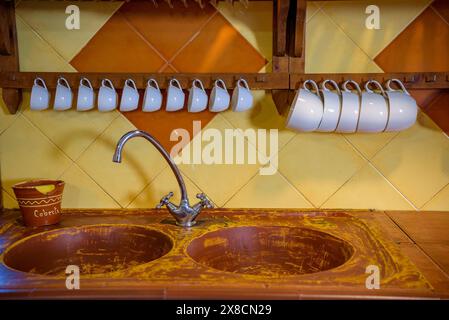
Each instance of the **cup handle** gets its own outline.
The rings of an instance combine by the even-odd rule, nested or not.
[[[194,79],[192,83],[192,86],[195,86],[196,83],[196,87],[202,89],[200,90],[205,91],[204,87],[202,83],[199,79]]]
[[[130,79],[128,79],[125,81],[125,85],[126,85],[133,88],[133,89],[137,91],[137,88],[135,83],[134,80]],[[129,85],[130,84],[132,85]]]
[[[178,80],[177,79],[174,79],[170,80],[170,85],[174,86],[173,83],[174,83],[176,84],[178,88],[182,90],[182,88]]]
[[[386,95],[384,90],[379,82],[375,80],[370,80],[366,82],[365,86],[365,90],[370,93],[373,93],[373,89],[372,91],[369,87],[370,84],[375,84],[380,90],[383,96],[385,97],[385,95]]]
[[[224,90],[227,90],[226,86],[223,80],[221,79],[217,79],[215,82],[215,86],[216,86],[218,87],[220,83],[222,87]]]
[[[93,88],[91,84],[91,83],[87,78],[83,77],[82,79],[81,77],[80,84],[80,85],[84,85],[83,82],[88,84],[88,86],[90,89],[94,89]]]
[[[333,85],[339,95],[341,94],[340,89],[338,85],[335,81],[331,79],[326,79],[328,80],[323,81],[322,85],[322,89],[325,91],[331,91],[325,86],[329,83]]]
[[[241,87],[245,87],[248,91],[249,89],[250,91],[249,86],[246,80],[242,78],[237,81],[237,85]],[[243,82],[243,86],[242,84]]]
[[[103,85],[101,86],[106,86],[106,84],[110,84],[109,85],[110,88],[115,90],[114,86],[113,85],[111,80],[107,79],[103,79],[101,84]]]
[[[357,82],[356,82],[353,80],[348,80],[344,82],[342,86],[344,91],[348,92],[352,92],[350,91],[352,90],[348,89],[347,85],[350,83],[353,85],[359,94],[360,95],[361,95],[361,91],[360,87]]]
[[[44,87],[46,90],[47,88],[45,81],[42,78],[38,77],[34,80],[34,84],[36,85],[40,85],[37,83],[40,82],[42,87]]]
[[[408,95],[410,95],[408,91],[406,89],[402,82],[398,79],[391,79],[386,82],[386,86],[389,92],[390,91],[400,91],[398,90],[392,89],[390,85],[392,81],[393,82],[396,83],[400,88],[402,91]]]
[[[311,84],[314,89],[315,89],[317,95],[318,94],[319,96],[319,89],[317,83],[313,80],[309,79],[309,80],[304,81],[303,86],[304,89],[310,92],[311,90],[307,88],[307,84]]]
[[[160,90],[159,87],[159,86],[156,80],[151,78],[151,79],[148,80],[147,85],[147,86],[151,87],[151,83],[155,84],[154,85],[153,87],[159,90]]]
[[[58,84],[62,84],[63,83],[68,89],[72,89],[71,88],[68,82],[64,77],[60,77],[57,82]]]

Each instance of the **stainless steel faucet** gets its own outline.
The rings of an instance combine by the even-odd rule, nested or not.
[[[197,194],[196,197],[201,200],[197,204],[190,206],[184,181],[180,172],[168,153],[156,139],[145,131],[139,130],[135,130],[127,133],[122,136],[117,143],[113,158],[113,162],[120,163],[121,161],[122,149],[127,141],[135,137],[142,137],[151,142],[162,155],[169,165],[175,175],[181,191],[181,200],[179,205],[176,205],[168,200],[173,196],[173,192],[171,192],[162,198],[157,208],[161,208],[162,206],[166,206],[170,213],[176,220],[177,224],[183,227],[192,227],[197,222],[195,220],[203,208],[213,208],[213,205],[204,193]]]

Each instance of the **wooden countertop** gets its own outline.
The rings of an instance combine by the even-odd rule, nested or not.
[[[32,229],[23,227],[19,210],[3,210],[0,214],[0,298],[69,297],[90,297],[153,298],[164,299],[183,298],[262,299],[283,298],[287,299],[326,298],[449,298],[449,212],[406,212],[269,209],[213,209],[201,213],[198,225],[189,230],[174,226],[172,218],[166,210],[64,210],[63,220],[59,225]],[[169,254],[147,264],[116,274],[88,277],[83,280],[83,290],[68,290],[63,286],[63,278],[18,272],[5,265],[3,259],[5,250],[19,240],[50,230],[58,230],[65,227],[75,228],[99,224],[136,225],[148,226],[165,233],[174,241],[174,247]],[[266,227],[271,226],[307,228],[328,233],[347,241],[354,246],[355,252],[350,261],[337,268],[316,273],[285,277],[274,274],[259,276],[232,273],[209,268],[195,262],[186,253],[186,249],[192,241],[210,232],[244,226]],[[378,291],[365,289],[365,268],[367,264],[380,264],[382,271],[381,287]]]

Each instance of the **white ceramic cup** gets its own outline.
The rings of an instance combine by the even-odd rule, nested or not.
[[[169,83],[169,88],[168,86],[167,92],[166,111],[177,111],[182,109],[184,105],[185,97],[185,95],[179,82],[177,79],[172,79]]]
[[[235,112],[240,112],[245,111],[253,107],[253,97],[250,89],[247,82],[243,79],[238,79],[236,86],[233,91],[231,102],[232,110]]]
[[[109,79],[103,79],[99,90],[98,97],[98,110],[102,112],[107,112],[116,109],[117,105],[117,100],[118,100],[116,91],[112,83]]]
[[[307,132],[316,130],[320,124],[323,114],[323,104],[322,100],[319,96],[319,92],[318,85],[312,80],[306,80],[303,84],[303,88],[301,88],[297,91],[288,115],[287,120],[286,127],[300,131],[304,131]],[[311,84],[316,93],[314,93],[306,87]]]
[[[139,100],[139,93],[135,83],[132,79],[127,79],[123,88],[122,93],[120,104],[120,108],[119,106],[120,111],[130,111],[135,110],[138,108]]]
[[[342,86],[343,90],[341,94],[341,99],[342,101],[340,118],[335,132],[352,133],[356,132],[357,127],[359,119],[361,92],[361,90],[357,82],[350,80],[346,80]],[[353,85],[357,92],[352,92],[348,87],[349,82]]]
[[[90,82],[87,78],[82,78],[80,81],[78,90],[77,105],[77,110],[80,111],[85,111],[90,110],[95,107],[94,106],[94,100],[95,94],[92,86]]]
[[[62,77],[58,78],[57,83],[54,102],[54,110],[61,110],[59,111],[71,109],[72,104],[72,92],[70,86],[68,82],[65,78]]]
[[[212,112],[220,112],[224,111],[229,108],[230,100],[230,96],[228,92],[225,84],[223,80],[219,79],[215,81],[214,86],[212,90],[210,95],[209,106],[209,110]]]
[[[48,90],[44,80],[41,78],[35,78],[33,86],[31,91],[30,102],[30,109],[33,110],[44,110],[48,108],[49,104],[50,94]]]
[[[389,107],[389,119],[385,131],[398,131],[406,129],[412,126],[416,121],[417,117],[418,107],[416,102],[411,96],[405,88],[401,81],[397,79],[392,79],[387,81],[386,86],[387,90],[386,93],[388,97]],[[400,88],[402,90],[396,90],[391,88],[391,84],[392,82],[396,83]]]
[[[189,91],[188,104],[187,104],[189,113],[190,112],[200,112],[206,109],[207,108],[208,98],[207,94],[202,83],[199,79],[194,79],[192,83],[192,86]]]
[[[340,115],[341,107],[341,102],[340,97],[341,93],[337,83],[333,80],[329,79],[324,81],[323,80],[321,94],[323,101],[323,116],[320,124],[317,130],[321,132],[332,132],[336,129]],[[336,92],[331,91],[326,85],[330,82],[336,91]]]
[[[156,80],[154,79],[149,79],[147,83],[147,85],[144,96],[142,110],[145,112],[149,112],[156,111],[160,109],[162,105],[162,94],[160,90],[159,86]]]
[[[364,132],[381,132],[385,130],[387,124],[388,116],[388,109],[387,100],[383,89],[379,82],[373,80],[369,80],[365,85],[365,92],[362,93],[361,102],[360,114],[358,126],[357,131]],[[369,88],[370,84],[373,84],[380,90],[381,94],[376,93]]]

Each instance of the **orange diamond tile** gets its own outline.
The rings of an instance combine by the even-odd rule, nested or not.
[[[154,112],[147,113],[140,110],[129,112],[124,112],[123,115],[139,129],[147,131],[155,136],[168,151],[180,141],[170,141],[170,136],[173,130],[180,129],[186,129],[189,133],[190,139],[193,138],[193,121],[197,120],[201,121],[201,126],[204,127],[211,121],[216,114],[207,111],[196,113],[188,113],[185,107],[182,111],[172,112],[168,112],[164,111],[165,101],[161,110]],[[191,140],[187,140],[184,145],[188,143]]]
[[[177,70],[184,72],[258,72],[267,62],[263,56],[220,14],[216,14],[204,27],[198,35],[173,59],[172,64]]]
[[[425,110],[425,111],[442,130],[449,134],[449,91],[443,91],[439,96],[435,98]]]
[[[168,4],[164,1],[158,1],[157,9],[151,1],[145,2],[129,2],[124,4],[119,10],[134,27],[144,37],[168,60],[198,32],[216,10],[216,9],[208,3],[203,10],[196,4],[191,2],[186,9],[182,1],[173,1],[174,8],[170,8]]]
[[[419,89],[415,89],[413,90],[409,90],[409,92],[414,98],[421,109],[425,110],[434,99],[440,94],[442,90],[436,89],[427,89],[423,90]]]
[[[169,64],[165,65],[160,71],[162,73],[173,73],[178,72]]]
[[[166,63],[145,41],[138,33],[134,31],[127,21],[120,12],[116,12],[88,43],[71,61],[71,65],[79,71],[92,72],[154,72],[160,69]]]
[[[430,6],[419,16],[391,43],[375,58],[375,62],[386,72],[400,72],[449,71],[449,24],[438,14]]]

